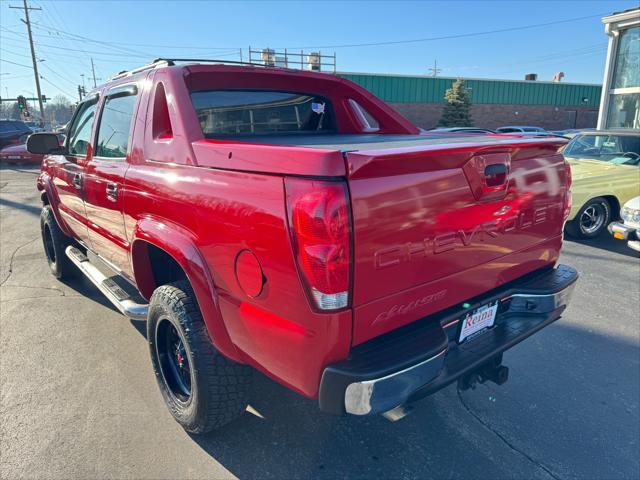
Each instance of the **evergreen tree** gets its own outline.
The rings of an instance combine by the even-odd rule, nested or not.
[[[472,120],[470,114],[471,101],[470,96],[470,89],[465,86],[464,80],[459,78],[453,83],[452,87],[446,90],[445,97],[445,106],[440,120],[437,126],[446,127],[469,127],[473,126]]]

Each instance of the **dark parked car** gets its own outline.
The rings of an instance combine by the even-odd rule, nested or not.
[[[546,130],[540,127],[530,126],[506,126],[502,127],[496,128],[496,132],[501,133],[548,133]]]
[[[0,120],[0,149],[1,149],[8,145],[24,143],[28,135],[32,133],[32,130],[23,121],[15,120]]]

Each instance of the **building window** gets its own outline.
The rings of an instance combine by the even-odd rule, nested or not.
[[[613,67],[607,99],[605,128],[640,128],[640,70],[638,66],[640,62],[640,27],[634,27],[620,31],[613,59]]]
[[[640,26],[621,31],[616,54],[613,80],[611,88],[616,89],[621,88],[640,87]]]
[[[622,93],[618,94],[611,94],[609,100],[607,124],[607,128],[629,128],[640,129],[640,93]]]

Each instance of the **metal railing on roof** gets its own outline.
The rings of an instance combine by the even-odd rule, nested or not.
[[[266,67],[287,68],[312,71],[325,71],[336,72],[336,58],[335,53],[332,55],[324,55],[319,52],[306,53],[302,51],[298,52],[293,52],[286,50],[278,51],[270,49],[253,50],[249,46],[249,61],[237,61],[225,59],[179,58],[159,58],[154,60],[148,64],[129,70],[121,71],[110,79],[112,80],[123,78],[150,69],[166,66],[172,66],[178,63],[209,63]]]
[[[336,57],[335,53],[330,55],[317,52],[294,51],[285,49],[278,50],[267,48],[259,50],[255,50],[249,47],[249,62],[252,64],[258,64],[269,67],[275,67],[288,68],[313,71],[328,71],[332,73],[336,73]]]

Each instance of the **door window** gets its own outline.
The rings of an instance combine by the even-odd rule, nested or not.
[[[97,98],[81,104],[69,131],[69,137],[68,150],[70,155],[78,155],[83,156],[87,155],[91,132],[96,109]]]
[[[108,97],[105,102],[102,112],[97,135],[95,157],[117,158],[125,158],[128,150],[129,136],[134,110],[136,103],[136,95],[116,95]]]

